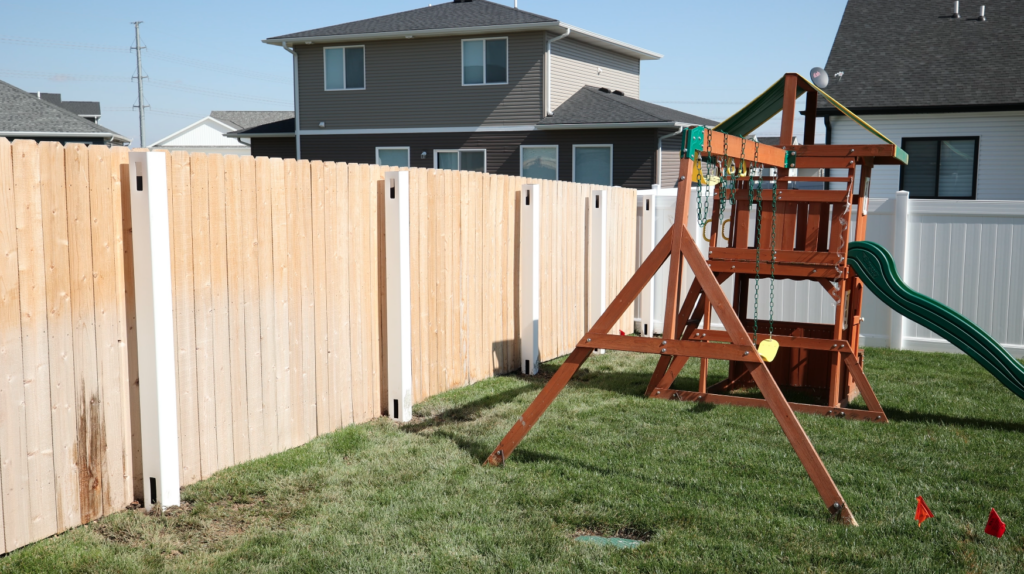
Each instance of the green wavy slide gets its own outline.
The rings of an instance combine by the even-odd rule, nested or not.
[[[895,311],[940,335],[979,363],[991,373],[1005,386],[1024,400],[1024,366],[978,326],[943,304],[911,289],[903,282],[897,273],[893,259],[886,249],[874,242],[860,241],[850,243],[848,255],[849,262],[871,292]]]

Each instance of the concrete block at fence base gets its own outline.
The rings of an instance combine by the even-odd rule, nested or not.
[[[391,419],[400,422],[408,422],[412,417],[413,392],[412,387],[411,329],[410,217],[409,190],[409,171],[390,171],[385,174],[385,239],[387,342],[386,340],[387,360],[388,413]]]
[[[146,510],[180,505],[180,491],[176,375],[169,219],[165,154],[157,152],[131,152],[129,156],[133,252],[134,256],[136,332],[138,353],[139,393],[144,500]]]

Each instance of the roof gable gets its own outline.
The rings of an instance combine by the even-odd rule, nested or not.
[[[224,147],[229,146],[240,146],[244,148],[244,144],[233,138],[226,138],[224,134],[233,131],[235,127],[208,116],[152,144],[151,147],[174,147],[185,146],[189,147],[210,146]]]
[[[555,110],[553,114],[539,122],[539,126],[549,125],[650,123],[654,124],[681,123],[697,125],[714,125],[713,121],[673,109],[617,94],[592,86],[584,86]]]
[[[852,110],[953,107],[976,107],[1024,104],[1024,77],[1018,71],[1024,69],[1024,2],[1017,0],[964,0],[960,2],[960,19],[951,18],[953,3],[930,0],[849,0],[826,65],[831,78],[826,91]],[[986,22],[978,19],[982,3],[986,6]],[[841,79],[833,75],[843,71]]]
[[[271,38],[276,39],[332,36],[441,29],[541,23],[557,23],[557,20],[483,0],[475,0],[468,2],[448,2],[403,12],[284,35]]]

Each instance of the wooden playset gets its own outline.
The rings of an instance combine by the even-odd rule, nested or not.
[[[855,221],[857,241],[864,237],[872,166],[907,162],[907,154],[798,74],[787,74],[754,102],[715,128],[693,127],[684,131],[674,224],[490,456],[487,463],[500,466],[595,349],[609,349],[661,355],[646,392],[651,398],[765,407],[771,409],[832,515],[851,525],[857,523],[793,411],[885,422],[886,417],[862,369],[858,344],[864,286],[847,260],[851,226]],[[783,279],[818,282],[837,303],[833,325],[775,321],[770,309],[768,321],[747,316],[748,299],[759,307],[758,278]],[[607,333],[613,324],[627,310],[666,260],[670,262],[662,338],[624,337]],[[887,143],[846,146],[813,144],[818,94]],[[697,198],[700,226],[710,225],[710,246],[706,260],[686,225],[691,187],[695,182],[713,188],[712,197]],[[744,137],[780,111],[782,115],[781,144],[776,148]],[[699,385],[696,392],[670,389],[674,381],[691,356],[701,359]],[[791,145],[797,99],[806,92],[803,145]],[[708,359],[730,360],[729,376],[724,382],[708,385]],[[680,297],[684,263],[696,277],[685,296]],[[755,385],[763,398],[729,395],[730,390]],[[828,177],[791,175],[800,168],[829,169]],[[816,404],[787,402],[782,389],[813,399]],[[845,408],[858,392],[863,396],[867,410]],[[732,298],[726,295],[721,284],[735,276]],[[712,309],[726,330],[710,329]],[[719,231],[724,218],[734,225],[726,238]],[[807,189],[807,184],[822,184],[823,189]]]

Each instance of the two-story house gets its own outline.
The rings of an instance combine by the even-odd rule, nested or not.
[[[641,61],[660,59],[659,54],[549,18],[484,0],[457,0],[410,11],[265,39],[293,53],[295,117],[231,133],[235,137],[250,138],[253,155],[465,170],[649,189],[652,184],[674,185],[677,175],[681,129],[692,124],[713,125],[712,121],[639,100]]]
[[[831,77],[826,91],[903,148],[910,156],[909,166],[878,166],[873,170],[872,196],[882,198],[893,197],[898,190],[908,190],[911,199],[1024,200],[1018,166],[1024,153],[1024,30],[1024,2],[1001,0],[966,0],[960,1],[906,0],[896,3],[883,0],[849,0],[825,67]],[[873,143],[870,134],[826,103],[817,109],[826,118],[826,140],[833,144]]]

